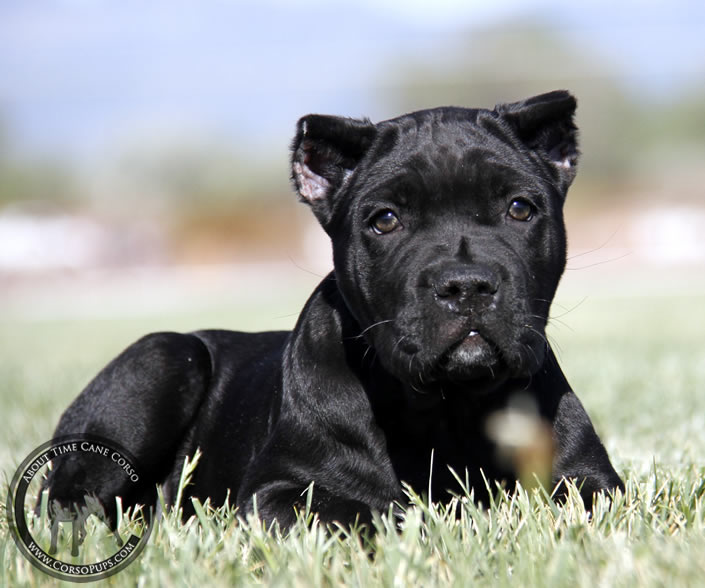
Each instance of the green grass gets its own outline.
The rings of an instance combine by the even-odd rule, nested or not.
[[[159,520],[140,559],[104,584],[149,586],[212,585],[357,586],[472,585],[489,586],[697,586],[705,579],[705,377],[705,300],[694,295],[677,298],[589,299],[577,306],[569,301],[557,303],[550,335],[571,383],[583,401],[628,487],[613,503],[599,499],[590,518],[574,491],[565,505],[557,506],[538,490],[502,494],[484,511],[462,496],[449,506],[428,505],[415,496],[399,530],[385,514],[376,521],[377,533],[369,545],[356,532],[325,533],[312,517],[302,512],[300,522],[287,536],[264,528],[253,518],[243,519],[229,506],[198,505],[197,516],[182,524],[175,513]],[[21,460],[36,446],[48,439],[61,411],[99,367],[132,340],[148,330],[165,328],[188,329],[203,326],[286,328],[293,322],[247,309],[241,312],[212,312],[200,315],[119,321],[38,321],[0,320],[0,396],[3,418],[0,430],[0,470],[5,485]],[[3,501],[0,524],[0,586],[53,586],[56,580],[37,571],[22,557],[8,533]],[[100,533],[92,522],[83,550],[93,549]]]

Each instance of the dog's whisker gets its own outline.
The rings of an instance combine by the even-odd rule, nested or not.
[[[382,320],[370,325],[363,330],[357,335],[347,338],[352,340],[357,339],[363,338],[365,334],[375,327],[385,324],[389,323],[394,322],[394,319],[385,319],[387,320]]]
[[[630,256],[634,253],[629,251],[616,257],[576,267],[566,267],[566,271],[575,271],[587,269],[598,266],[606,264],[615,262]]]
[[[564,312],[556,317],[552,316],[549,317],[549,321],[551,319],[560,318],[572,312],[578,308],[586,301],[588,297],[586,296],[581,299],[581,300],[571,307],[567,309],[564,308]]]
[[[564,328],[572,332],[574,332],[574,330],[569,323],[566,322],[557,318],[551,318],[548,322],[552,325],[559,325]]]
[[[602,249],[608,245],[620,231],[622,228],[621,226],[616,229],[613,232],[602,244],[592,249],[573,255],[567,257],[567,261],[571,261],[580,257],[594,253]]]

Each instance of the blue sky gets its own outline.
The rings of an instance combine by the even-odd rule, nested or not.
[[[81,159],[138,142],[205,135],[228,141],[240,140],[241,149],[259,152],[272,143],[285,143],[298,116],[313,111],[379,118],[395,114],[386,111],[377,90],[400,58],[446,64],[454,59],[454,35],[506,21],[539,20],[586,52],[596,52],[607,58],[637,95],[667,99],[696,80],[705,80],[705,2],[698,0],[568,2],[552,0],[434,0],[366,0],[358,3],[317,0],[290,3],[284,0],[218,1],[57,0],[41,2],[0,1],[0,112],[17,152]]]

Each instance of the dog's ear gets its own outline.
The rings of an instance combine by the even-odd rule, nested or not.
[[[297,132],[292,144],[292,180],[301,199],[312,207],[319,220],[325,227],[331,211],[331,198],[345,182],[370,147],[376,135],[376,127],[368,120],[363,120],[321,115],[308,115],[300,119],[297,124]]]
[[[553,165],[564,190],[568,188],[575,176],[579,153],[577,142],[577,128],[573,120],[577,104],[576,100],[568,91],[555,91],[533,97],[520,102],[498,105],[495,110],[515,128],[521,140],[530,148],[538,152]]]

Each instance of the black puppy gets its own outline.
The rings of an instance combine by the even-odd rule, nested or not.
[[[486,417],[505,407],[518,392],[531,398],[552,439],[552,483],[575,478],[588,505],[594,492],[624,487],[582,406],[565,379],[544,334],[550,305],[565,265],[566,243],[562,209],[578,156],[573,118],[576,102],[568,92],[558,91],[490,109],[440,108],[417,112],[381,123],[319,115],[306,116],[299,121],[292,154],[292,178],[300,197],[308,204],[333,242],[335,270],[315,289],[292,332],[247,333],[211,330],[187,334],[157,333],[142,338],[111,362],[84,390],[62,416],[55,434],[93,433],[116,441],[131,451],[148,474],[137,485],[118,482],[108,465],[77,454],[57,464],[47,481],[51,498],[68,503],[90,492],[101,499],[109,512],[115,494],[128,504],[145,499],[156,484],[163,484],[168,499],[173,499],[184,457],[203,451],[189,494],[221,504],[228,491],[244,511],[252,510],[254,495],[260,517],[288,526],[313,481],[313,509],[325,521],[369,520],[372,511],[386,511],[392,501],[403,501],[402,480],[421,492],[431,487],[435,499],[459,488],[448,466],[471,484],[478,498],[487,496],[482,476],[511,483],[519,474],[510,463],[498,461],[495,442],[487,434]]]

